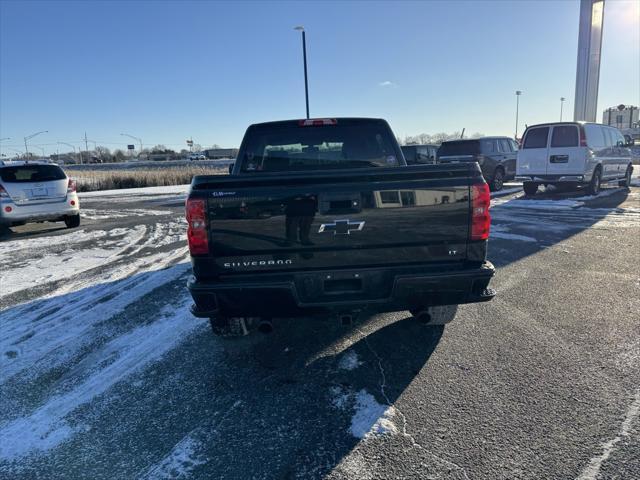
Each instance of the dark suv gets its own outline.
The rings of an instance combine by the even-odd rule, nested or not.
[[[434,145],[406,145],[401,147],[404,156],[406,161],[407,165],[426,164],[435,164],[438,146]]]
[[[508,137],[485,137],[476,139],[448,141],[442,143],[437,153],[437,162],[442,164],[451,163],[476,162],[480,165],[484,177],[492,191],[498,191],[502,189],[504,182],[515,177],[516,169],[516,159],[518,147],[515,141]]]

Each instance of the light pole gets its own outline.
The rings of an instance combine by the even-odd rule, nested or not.
[[[563,113],[563,104],[566,99],[564,98],[566,97],[561,97],[560,100],[561,104],[560,109],[560,120],[562,123]]]
[[[306,34],[305,30],[303,26],[296,26],[293,30],[301,31],[302,35],[303,53],[304,72],[305,86],[306,115],[306,118],[309,119],[309,106],[308,85],[307,64],[306,41]]]
[[[24,137],[25,151],[26,158],[28,158],[29,155],[27,142],[32,138],[42,133],[48,133],[48,131],[40,131],[28,136]]]
[[[515,92],[516,96],[516,119],[515,134],[515,138],[517,142],[518,134],[518,127],[519,107],[519,99],[520,95],[524,92],[518,90],[518,91]]]
[[[42,147],[37,146],[35,147],[42,151],[42,156],[44,159],[45,155],[45,149]]]
[[[129,134],[123,133],[119,134],[122,136],[128,137],[135,140],[139,142],[140,146],[140,153],[142,153],[143,146],[142,141],[142,139]]]

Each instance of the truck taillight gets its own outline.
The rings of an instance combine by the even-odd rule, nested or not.
[[[489,186],[485,183],[472,185],[471,190],[471,207],[472,211],[471,220],[471,229],[470,240],[475,241],[488,239],[489,235],[491,218],[489,210],[490,204],[490,195]]]
[[[77,188],[77,184],[75,180],[71,179],[68,180],[68,184],[67,193],[69,193],[76,192]]]
[[[188,224],[187,239],[191,255],[205,254],[209,253],[206,214],[206,201],[203,199],[187,199],[186,206],[186,217]]]
[[[587,142],[585,130],[584,125],[580,124],[582,125],[579,125],[579,145],[582,147],[588,147]]]
[[[0,198],[8,198],[10,197],[8,193],[1,184],[0,187]]]

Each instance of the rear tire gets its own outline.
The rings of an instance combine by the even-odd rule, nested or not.
[[[601,182],[601,170],[598,166],[595,170],[590,183],[587,188],[587,194],[595,196],[600,192]]]
[[[631,184],[632,168],[630,164],[627,168],[624,179],[619,181],[618,184],[621,187],[629,188]]]
[[[504,171],[499,166],[494,172],[493,178],[490,183],[490,191],[498,191],[502,190],[504,183]]]
[[[531,196],[535,195],[538,189],[538,184],[530,182],[524,182],[523,184],[523,188],[526,196]]]
[[[67,228],[77,228],[80,224],[80,216],[78,213],[77,215],[65,217],[64,221]]]

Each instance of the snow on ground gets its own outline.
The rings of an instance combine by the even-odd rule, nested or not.
[[[198,449],[202,447],[201,442],[193,437],[193,434],[189,434],[176,444],[169,454],[158,464],[149,469],[141,478],[145,480],[178,479],[188,478],[191,474],[192,470],[199,465],[206,464],[207,460],[196,453]]]
[[[185,185],[163,186],[149,187],[109,190],[86,192],[82,192],[78,193],[80,200],[84,198],[90,198],[108,196],[115,196],[120,197],[134,195],[165,195],[186,194],[190,188],[190,184]]]
[[[40,251],[36,253],[27,261],[20,261],[11,265],[10,261],[16,257],[5,252],[0,258],[0,263],[3,267],[0,277],[0,298],[24,289],[70,277],[78,273],[98,266],[121,254],[132,245],[142,240],[146,232],[145,226],[138,226],[131,229],[112,229],[106,236],[98,235],[93,237],[98,239],[94,247],[83,248],[80,255],[73,243],[66,245],[62,243],[55,237],[49,238],[49,242],[55,242],[56,247],[63,247],[61,252],[59,248],[50,252],[43,246]]]
[[[350,408],[354,410],[351,420],[351,424],[348,430],[350,434],[357,438],[366,439],[374,436],[391,435],[397,434],[399,430],[393,419],[397,416],[397,410],[392,406],[380,404],[376,401],[375,397],[363,389],[356,393],[342,386],[332,386],[329,391],[331,395],[331,403],[337,409],[344,411]]]
[[[512,194],[517,193],[522,191],[522,185],[520,185],[520,186],[507,188],[503,188],[502,190],[494,192],[491,192],[491,198],[506,196]]]
[[[117,228],[106,231],[100,230],[89,232],[83,230],[59,236],[47,236],[0,243],[0,298],[25,289],[69,278],[71,284],[61,287],[68,291],[75,287],[82,288],[84,283],[78,284],[76,278],[82,272],[120,261],[145,249],[153,250],[178,242],[182,248],[174,251],[185,255],[186,223],[180,216],[170,220],[149,225],[140,225],[129,228]],[[150,263],[148,258],[138,258],[127,263],[124,268],[124,276],[134,272],[136,267],[146,266]],[[173,253],[163,255],[164,259],[156,262],[156,266],[166,265],[165,261],[174,259]],[[123,275],[109,275],[106,269],[103,273],[103,278],[112,281],[123,277]]]
[[[168,305],[160,314],[161,318],[150,324],[140,326],[127,334],[115,338],[93,355],[92,364],[98,368],[82,382],[66,392],[50,397],[44,404],[28,415],[11,420],[0,426],[0,460],[14,461],[32,452],[52,449],[72,437],[82,427],[72,427],[67,418],[77,408],[88,403],[122,380],[159,359],[203,324],[192,320],[188,307],[190,300],[186,295],[176,306]]]
[[[81,211],[81,217],[90,220],[98,220],[114,218],[142,217],[147,216],[156,216],[169,215],[174,212],[167,210],[141,209],[87,209],[83,208]]]
[[[355,410],[349,431],[354,437],[364,439],[374,436],[398,434],[398,428],[393,421],[397,412],[393,406],[383,405],[377,402],[374,397],[365,390],[361,390],[355,396]]]
[[[339,362],[338,367],[344,370],[353,370],[359,367],[363,363],[359,359],[357,354],[354,350],[350,350],[342,356]]]
[[[509,240],[513,240],[527,242],[538,242],[535,238],[527,236],[516,234],[508,233],[510,229],[506,226],[497,224],[492,224],[490,232],[490,238],[497,238]]]

